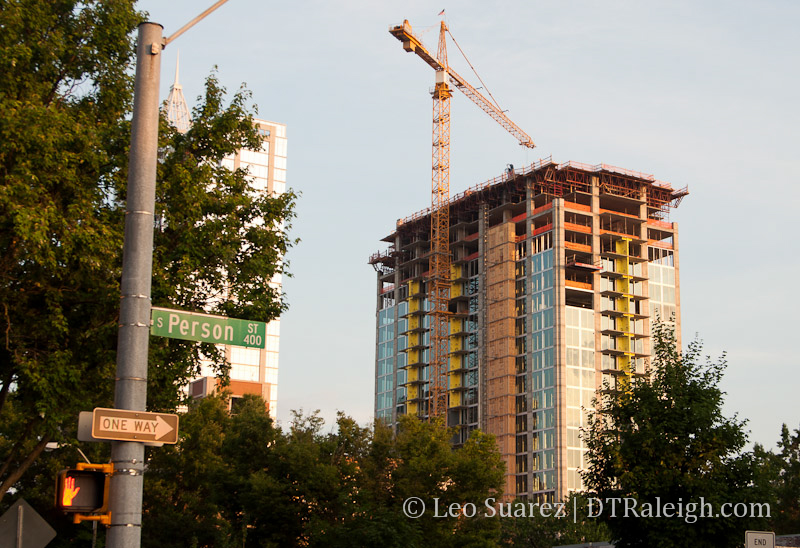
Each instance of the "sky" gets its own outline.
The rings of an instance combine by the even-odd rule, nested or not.
[[[231,94],[245,82],[260,117],[288,125],[288,186],[301,194],[291,235],[302,240],[288,255],[292,277],[283,281],[290,310],[282,316],[278,408],[278,421],[287,424],[292,410],[319,411],[330,422],[339,409],[365,424],[373,419],[376,275],[366,259],[385,246],[379,240],[393,231],[397,219],[429,206],[433,70],[387,32],[407,19],[429,47],[435,49],[440,11],[472,65],[510,118],[535,139],[537,149],[525,149],[463,95],[453,96],[451,117],[451,194],[500,175],[509,162],[519,167],[550,156],[557,162],[604,163],[646,173],[690,192],[669,219],[679,224],[683,342],[699,337],[712,358],[727,353],[724,414],[746,419],[751,441],[774,447],[783,423],[800,428],[800,359],[791,344],[798,332],[800,247],[791,235],[800,209],[800,106],[800,35],[796,32],[800,3],[793,1],[567,1],[443,2],[362,0],[275,2],[231,0],[169,45],[163,54],[161,94],[166,99],[180,51],[180,81],[191,108],[212,69]],[[137,4],[170,35],[213,2],[208,0],[143,1]],[[451,42],[448,47],[450,65],[477,87],[477,79]]]

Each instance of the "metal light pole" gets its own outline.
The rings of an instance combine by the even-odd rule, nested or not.
[[[168,39],[162,37],[163,26],[148,21],[139,25],[129,166],[121,287],[121,297],[115,392],[115,408],[136,411],[146,411],[146,396],[150,319],[156,173],[157,165],[161,52],[168,43],[228,0],[220,0]],[[143,443],[115,441],[112,445],[112,460],[114,467],[110,488],[111,523],[107,536],[108,548],[140,548],[141,540],[144,447]]]
[[[148,355],[156,174],[157,163],[159,110],[159,90],[163,27],[155,23],[146,22],[139,25],[127,197],[121,290],[121,299],[117,354],[117,375],[115,389],[115,408],[142,411],[146,411],[146,398]],[[138,442],[112,442],[112,461],[115,470],[110,485],[111,524],[107,534],[108,547],[113,548],[139,548],[141,539],[144,445]]]

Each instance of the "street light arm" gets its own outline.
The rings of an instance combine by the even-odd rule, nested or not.
[[[169,37],[164,39],[162,46],[164,48],[171,42],[177,38],[186,31],[229,0],[218,0],[216,3],[204,11]]]

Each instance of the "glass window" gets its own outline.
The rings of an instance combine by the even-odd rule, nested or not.
[[[541,392],[542,396],[542,407],[546,408],[549,407],[553,407],[554,403],[554,391],[551,387],[551,389],[546,389]]]
[[[584,348],[589,348],[594,349],[594,331],[581,330],[581,346]]]
[[[234,380],[257,382],[259,381],[259,366],[236,364],[231,364],[230,374],[230,378]]]
[[[555,447],[554,438],[555,440],[554,430],[550,429],[551,430],[544,430],[541,434],[541,449],[552,449]]]
[[[580,352],[578,349],[570,348],[566,348],[566,364],[569,366],[576,366],[580,365],[579,360]]]
[[[235,347],[231,347],[231,353],[230,362],[238,364],[257,366],[260,364],[260,360],[261,350],[256,348]]]
[[[566,306],[566,326],[579,326],[579,312],[575,307]],[[569,341],[569,335],[568,336],[568,344],[572,344]],[[567,333],[569,334],[569,328]]]
[[[542,314],[544,319],[543,324],[543,328],[553,327],[553,321],[554,313],[552,308],[544,310]]]
[[[544,388],[550,388],[554,386],[554,368],[549,368],[544,370],[543,374],[544,376]]]

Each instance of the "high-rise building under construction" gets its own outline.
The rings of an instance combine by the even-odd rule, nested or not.
[[[571,162],[557,164],[548,159],[516,171],[510,167],[503,175],[449,198],[451,267],[449,305],[450,329],[447,386],[447,425],[457,429],[455,444],[463,443],[476,428],[495,435],[506,466],[505,496],[542,500],[560,499],[582,486],[580,474],[586,449],[580,433],[597,390],[607,381],[611,387],[623,386],[632,375],[646,374],[651,352],[651,324],[657,318],[672,322],[680,342],[678,227],[669,220],[669,212],[689,191],[676,190],[646,174],[604,165],[592,166]],[[390,246],[369,258],[377,273],[375,416],[393,424],[402,413],[426,418],[429,412],[430,344],[428,291],[431,211],[427,209],[398,221],[394,232],[382,240]]]

